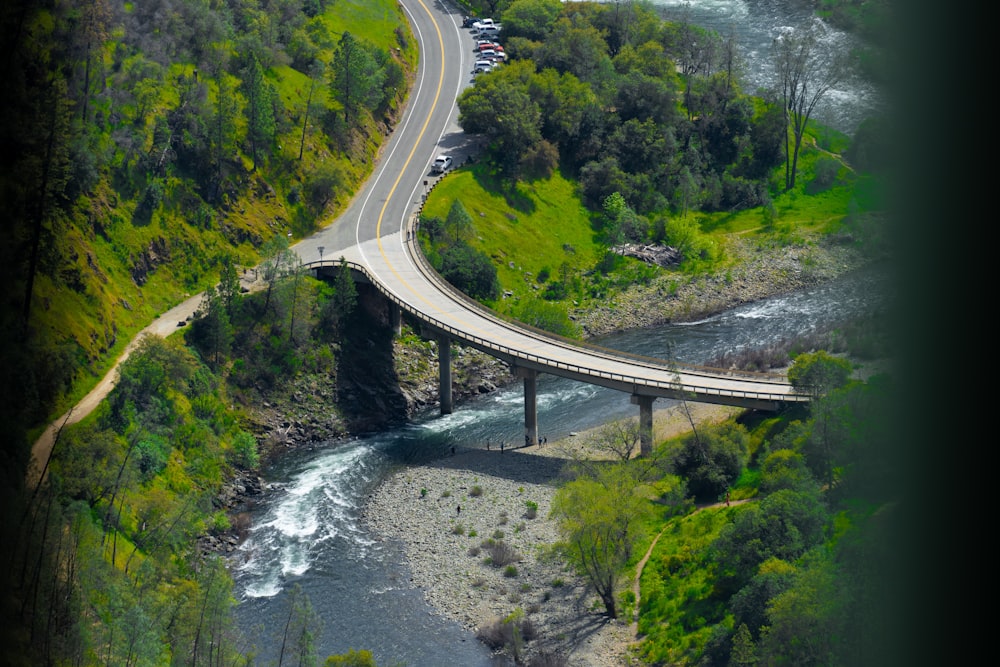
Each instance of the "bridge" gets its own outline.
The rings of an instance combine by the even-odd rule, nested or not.
[[[452,412],[451,344],[467,345],[505,361],[524,386],[525,443],[538,444],[536,383],[539,373],[547,373],[628,393],[638,407],[642,453],[652,452],[652,403],[659,397],[775,411],[788,404],[809,402],[809,396],[795,391],[784,376],[706,368],[632,355],[556,336],[506,319],[455,290],[429,266],[416,243],[416,221],[432,180],[448,176],[429,174],[430,161],[444,151],[456,157],[456,164],[475,152],[474,139],[465,135],[457,125],[457,96],[468,83],[472,62],[472,38],[461,26],[461,11],[438,2],[428,6],[424,0],[401,0],[419,43],[421,55],[414,87],[400,123],[384,149],[371,179],[346,212],[327,228],[293,246],[307,270],[317,277],[329,277],[345,260],[357,280],[369,283],[390,303],[391,322],[398,330],[403,312],[419,323],[423,335],[437,340],[439,353],[440,408],[443,415]]]

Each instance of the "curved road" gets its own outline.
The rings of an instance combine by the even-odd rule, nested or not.
[[[462,12],[439,1],[401,0],[419,45],[420,57],[414,85],[400,124],[386,142],[372,176],[341,217],[326,228],[291,246],[308,267],[333,266],[342,256],[367,275],[387,297],[445,338],[461,341],[506,360],[515,371],[531,374],[546,372],[626,391],[649,402],[659,396],[771,409],[784,403],[809,400],[795,393],[785,379],[775,376],[726,373],[718,370],[681,367],[659,360],[639,359],[620,353],[572,342],[508,323],[454,291],[426,266],[408,236],[423,199],[435,179],[428,167],[438,153],[450,153],[459,165],[476,149],[476,140],[465,135],[457,123],[457,96],[471,83],[472,37],[461,25]],[[166,336],[197,310],[203,295],[196,295],[167,312],[139,334],[100,383],[81,402],[49,426],[33,446],[29,482],[34,485],[41,477],[60,428],[89,414],[113,387],[118,367],[145,334]]]
[[[506,360],[516,370],[526,374],[546,372],[629,392],[638,397],[690,398],[694,400],[775,410],[780,404],[809,400],[795,393],[784,377],[678,366],[662,360],[638,359],[622,353],[586,346],[512,324],[458,294],[425,265],[409,235],[430,177],[429,164],[439,152],[449,152],[460,165],[471,149],[471,142],[457,125],[457,96],[470,82],[473,43],[469,32],[461,27],[460,13],[439,3],[430,6],[423,0],[402,0],[420,47],[421,56],[417,79],[404,119],[386,146],[387,152],[361,194],[336,224],[292,247],[308,266],[317,270],[334,265],[341,256],[369,277],[385,296],[426,324],[444,340],[458,340]]]

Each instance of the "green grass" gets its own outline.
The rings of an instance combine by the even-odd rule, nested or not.
[[[473,219],[477,234],[470,242],[473,247],[489,255],[497,268],[498,276],[505,289],[513,292],[513,297],[492,305],[499,312],[510,312],[510,303],[535,296],[538,274],[548,268],[550,281],[558,278],[564,264],[573,273],[582,273],[593,268],[602,252],[590,223],[590,215],[576,196],[575,183],[562,177],[558,172],[548,179],[516,184],[513,192],[501,193],[485,172],[485,165],[478,164],[458,169],[440,181],[428,197],[422,213],[427,216],[445,218],[453,202],[459,199]]]
[[[506,190],[490,176],[487,165],[480,163],[460,167],[439,182],[428,195],[422,214],[445,218],[453,202],[459,199],[474,220],[475,236],[469,243],[492,258],[502,289],[510,295],[488,305],[501,314],[516,316],[519,304],[541,299],[546,285],[568,274],[573,279],[564,282],[569,290],[560,303],[586,307],[596,300],[611,299],[616,291],[660,273],[674,274],[678,281],[726,270],[735,259],[726,250],[737,236],[761,246],[808,245],[823,236],[842,232],[848,215],[878,208],[881,201],[879,184],[868,178],[860,179],[843,164],[832,183],[821,186],[813,182],[817,160],[839,160],[837,152],[848,147],[848,137],[827,128],[811,125],[801,152],[796,187],[786,193],[779,190],[784,178],[784,166],[777,168],[772,176],[773,206],[769,211],[762,207],[735,212],[690,213],[717,252],[707,260],[690,259],[677,267],[663,271],[625,260],[608,276],[594,271],[604,253],[595,233],[596,215],[585,208],[576,194],[576,184],[556,172],[551,178],[518,184]],[[548,273],[547,281],[539,280],[539,273]]]
[[[711,509],[669,520],[643,572],[640,605],[639,633],[646,636],[640,650],[642,658],[652,664],[682,664],[700,652],[711,631],[711,625],[722,621],[726,613],[724,603],[713,596],[715,572],[706,555],[707,548],[739,508],[735,507]]]

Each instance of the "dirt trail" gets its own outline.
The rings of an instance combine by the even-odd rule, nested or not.
[[[638,640],[638,617],[640,598],[640,582],[643,570],[651,555],[653,550],[666,528],[666,525],[656,536],[652,541],[647,551],[639,562],[636,567],[636,573],[632,585],[635,600],[631,623],[631,633],[635,640]],[[694,513],[702,511],[706,509],[741,504],[747,502],[751,499],[744,499],[740,500],[730,500],[722,502],[698,506]]]
[[[104,377],[83,399],[58,419],[51,423],[33,445],[31,461],[29,465],[27,482],[30,488],[38,484],[44,476],[46,468],[59,432],[67,425],[78,422],[91,413],[109,393],[116,383],[118,367],[136,348],[144,336],[151,335],[165,337],[179,329],[181,323],[188,321],[195,313],[202,301],[202,294],[198,294],[167,311],[135,336]]]

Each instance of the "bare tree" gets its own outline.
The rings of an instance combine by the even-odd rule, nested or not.
[[[786,132],[785,149],[786,167],[785,190],[791,190],[795,184],[798,157],[807,125],[820,99],[842,79],[845,69],[845,64],[842,58],[831,50],[823,47],[819,39],[820,35],[819,24],[814,24],[805,30],[792,30],[785,32],[775,39],[772,46],[777,76],[778,93],[782,102],[787,122],[792,126],[792,146]]]
[[[598,429],[591,439],[591,447],[595,450],[608,453],[621,461],[628,461],[640,449],[640,427],[637,419],[624,419],[608,423]]]

